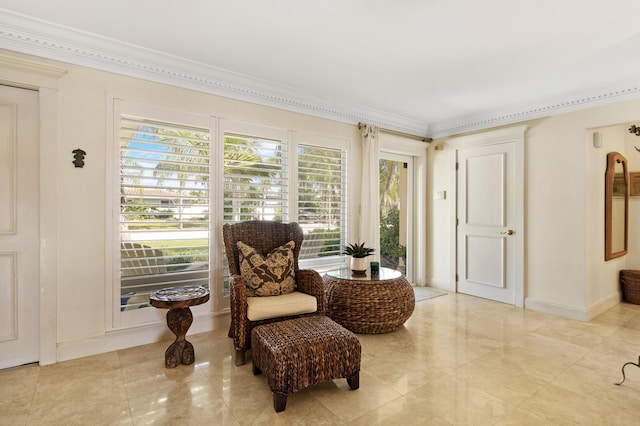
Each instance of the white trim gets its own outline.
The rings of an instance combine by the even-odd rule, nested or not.
[[[525,307],[524,298],[525,279],[524,266],[524,242],[526,238],[526,232],[524,220],[525,194],[525,134],[529,125],[520,125],[507,128],[453,138],[446,142],[451,149],[450,164],[450,176],[451,200],[457,200],[457,174],[456,165],[459,149],[473,147],[511,142],[515,142],[515,168],[516,174],[515,178],[516,207],[515,227],[519,235],[516,239],[515,280],[515,307]],[[452,291],[457,291],[456,275],[457,271],[457,228],[456,224],[457,212],[457,205],[453,205],[450,217],[450,263],[449,267],[451,280],[450,284]]]
[[[166,341],[168,346],[175,337],[168,329],[163,316],[163,321],[151,324],[128,329],[114,331],[104,335],[60,343],[58,347],[58,361],[63,361],[85,357],[147,344]],[[221,333],[228,328],[230,317],[227,312],[217,314],[213,313],[198,316],[194,315],[193,322],[188,332],[187,339],[190,335],[222,329]],[[166,315],[166,310],[158,310],[161,314]],[[195,347],[197,361],[198,346]]]
[[[552,99],[536,105],[517,105],[510,108],[483,112],[438,123],[431,123],[308,93],[286,86],[148,49],[15,13],[5,9],[0,11],[0,48],[6,49],[179,87],[185,88],[351,124],[366,122],[384,128],[422,137],[438,138],[496,127],[634,98],[640,97],[640,85],[638,81],[629,81],[613,87]]]
[[[131,100],[113,96],[107,96],[107,132],[106,165],[107,175],[105,193],[107,210],[108,208],[105,238],[106,249],[105,254],[105,330],[109,333],[115,331],[153,324],[162,324],[165,318],[158,309],[147,308],[120,312],[120,288],[117,284],[119,277],[119,247],[120,235],[119,222],[120,160],[119,128],[121,115],[128,115],[208,129],[214,144],[216,128],[209,128],[217,119],[207,114],[181,110],[136,100]],[[221,294],[221,280],[215,280],[221,269],[221,260],[213,242],[219,240],[215,237],[218,232],[213,218],[210,220],[210,290],[214,296]],[[213,297],[209,302],[192,308],[194,318],[212,314],[215,309],[224,305],[216,302],[217,297]],[[212,168],[212,179],[217,179]],[[216,151],[211,148],[211,156]],[[212,191],[210,199],[216,194]]]
[[[58,149],[57,128],[57,90],[48,88],[42,87],[39,89],[40,129],[40,264],[40,365],[52,364],[57,362],[57,301],[58,293],[57,272],[58,260],[57,256],[58,226],[57,190],[58,182],[58,164],[54,161],[43,161],[48,158],[56,158]]]
[[[487,111],[452,121],[431,124],[429,128],[429,137],[437,138],[518,123],[531,120],[584,109],[626,100],[638,98],[640,94],[640,85],[636,82],[631,82],[625,85],[572,96],[567,96],[537,105],[524,105],[512,107],[507,110],[501,110]]]
[[[575,320],[580,321],[587,321],[588,316],[586,310],[567,306],[560,305],[550,302],[533,298],[525,298],[525,308],[535,311],[549,314]]]
[[[563,317],[579,321],[589,321],[604,312],[620,303],[621,297],[621,292],[616,292],[589,306],[585,309],[578,308],[561,305],[543,300],[527,297],[525,300],[525,308],[536,311]]]
[[[413,238],[413,260],[412,283],[419,286],[427,285],[426,262],[418,260],[427,258],[427,197],[426,193],[427,171],[427,148],[431,144],[391,135],[387,135],[383,131],[380,135],[380,151],[386,153],[412,157],[413,161],[412,167],[413,195],[412,203],[413,211],[413,218],[411,231]]]
[[[40,206],[40,254],[39,329],[39,361],[41,365],[56,363],[57,325],[57,191],[58,172],[56,162],[42,160],[48,158],[56,158],[58,149],[57,126],[57,80],[66,74],[66,70],[7,56],[0,54],[0,81],[16,86],[37,89],[39,93],[39,114],[40,118],[39,143],[40,162],[39,166]]]
[[[10,83],[18,83],[22,87],[36,89],[43,88],[56,89],[58,80],[68,72],[65,69],[33,62],[17,58],[18,57],[2,54],[0,52],[0,62],[2,66],[0,77],[1,81]]]
[[[167,54],[65,27],[5,10],[0,10],[0,47],[16,51],[143,79],[259,104],[352,124],[366,122],[386,128],[426,137],[428,127],[427,123],[360,106],[356,106],[337,100],[301,92],[292,88]]]

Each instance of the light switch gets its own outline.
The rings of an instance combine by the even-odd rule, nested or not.
[[[444,190],[440,190],[436,191],[434,199],[438,200],[442,200],[446,199],[446,191]]]

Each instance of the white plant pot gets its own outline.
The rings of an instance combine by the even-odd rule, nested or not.
[[[363,275],[366,273],[367,267],[367,262],[366,258],[356,258],[352,257],[351,260],[350,267],[351,271],[355,274]]]

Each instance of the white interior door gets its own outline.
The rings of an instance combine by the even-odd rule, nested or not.
[[[39,208],[38,92],[0,85],[0,369],[38,361],[39,351]]]
[[[516,145],[513,141],[458,150],[457,205],[457,288],[459,292],[511,304],[516,304],[516,240],[519,236],[516,217]]]

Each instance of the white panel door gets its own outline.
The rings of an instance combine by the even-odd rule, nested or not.
[[[0,85],[0,369],[37,361],[39,357],[39,201],[38,92]]]
[[[516,248],[515,215],[515,143],[502,143],[458,150],[457,209],[458,213],[457,246],[457,282],[459,292],[515,305],[515,252]]]

